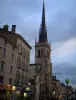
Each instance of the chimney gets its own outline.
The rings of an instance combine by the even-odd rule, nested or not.
[[[8,32],[8,28],[9,26],[7,24],[3,26],[3,30],[6,32]]]
[[[12,25],[12,27],[11,32],[15,33],[16,29],[16,25]]]

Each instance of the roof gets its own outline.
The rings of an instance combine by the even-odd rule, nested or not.
[[[55,80],[60,82],[60,80],[57,79]]]
[[[17,44],[17,37],[18,37],[27,45],[29,49],[33,49],[32,48],[25,40],[20,34],[14,33],[13,33],[10,31],[5,32],[2,27],[1,29],[0,27],[0,36],[3,37],[3,38],[8,40],[8,42],[12,43],[15,47]]]
[[[29,49],[33,49],[32,48],[25,40],[21,35],[16,33],[16,36],[20,38],[29,48]]]
[[[60,83],[60,85],[65,86],[65,84],[64,83]]]

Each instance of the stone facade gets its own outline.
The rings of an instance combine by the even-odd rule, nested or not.
[[[61,92],[61,88],[60,81],[56,79],[56,76],[52,76],[52,94],[54,90],[55,92],[54,98],[55,97],[59,97]]]
[[[52,65],[50,55],[51,57],[51,46],[48,42],[47,36],[47,32],[45,22],[45,12],[44,1],[43,4],[42,17],[42,21],[39,32],[39,37],[38,41],[35,41],[35,66],[36,70],[35,75],[36,73],[35,82],[36,92],[36,96],[35,100],[40,100],[44,98],[48,98],[48,100],[51,96],[52,88]],[[40,66],[36,66],[39,65],[40,64]]]
[[[14,82],[15,73],[16,63],[16,45],[14,45],[14,43],[10,40],[11,38],[10,36],[10,39],[6,37],[8,36],[9,36],[9,35],[8,31],[4,30],[5,29],[0,29],[0,83],[4,84],[8,84],[12,85]],[[11,34],[13,34],[12,32]],[[16,39],[15,37],[14,39]]]
[[[39,89],[40,79],[40,70],[41,64],[30,64],[29,71],[29,81],[31,84],[31,90],[33,94],[33,100],[39,100],[39,91],[40,87]]]
[[[8,29],[8,25],[4,25],[3,28],[0,28],[0,69],[1,67],[0,72],[0,83],[7,84],[11,84],[11,85],[16,83],[19,84],[28,85],[29,79],[29,70],[30,56],[30,52],[31,46],[25,41],[21,35],[16,33],[15,31],[16,29],[16,25],[12,25],[12,28],[10,32]]]
[[[16,73],[15,82],[19,84],[28,85],[29,79],[29,69],[30,55],[30,51],[31,47],[26,44],[21,35],[17,34],[17,49],[16,56],[17,62],[16,66],[17,64],[16,69]]]

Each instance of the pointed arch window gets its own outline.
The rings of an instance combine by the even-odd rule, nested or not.
[[[38,51],[38,57],[40,57],[40,48]]]

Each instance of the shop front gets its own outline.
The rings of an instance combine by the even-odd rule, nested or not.
[[[4,99],[10,100],[12,95],[12,87],[13,86],[9,85],[0,84],[0,100],[4,100],[2,99],[6,100]]]

